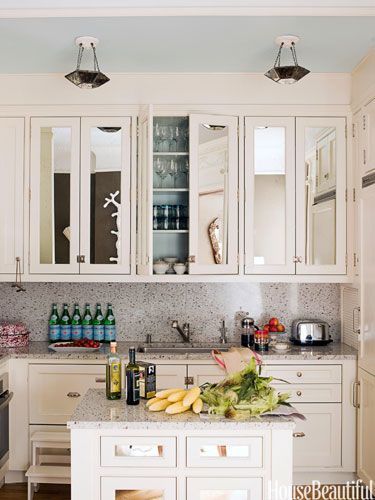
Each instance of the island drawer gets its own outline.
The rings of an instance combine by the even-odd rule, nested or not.
[[[312,365],[264,365],[262,372],[262,376],[271,376],[275,378],[281,379],[293,384],[311,384],[315,383],[326,384],[341,384],[341,365],[323,365],[316,364]]]
[[[111,437],[103,436],[101,439],[101,466],[117,467],[176,467],[176,437],[140,437],[136,436],[116,437]]]
[[[261,436],[239,437],[206,437],[202,436],[196,437],[187,437],[187,467],[212,467],[216,468],[221,467],[225,468],[230,467],[263,468],[264,442],[264,438]]]
[[[277,383],[272,385],[277,391],[283,393],[287,392],[292,395],[288,401],[292,403],[336,402],[335,403],[341,402],[342,398],[341,393],[342,384],[283,384]]]

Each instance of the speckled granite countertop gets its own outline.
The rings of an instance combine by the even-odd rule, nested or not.
[[[265,361],[270,360],[274,361],[279,360],[326,360],[353,360],[357,359],[357,351],[351,347],[341,343],[334,342],[326,346],[303,347],[290,344],[290,348],[286,351],[277,351],[271,348],[269,352],[261,355]],[[22,348],[0,349],[0,362],[9,358],[37,359],[62,360],[105,360],[108,350],[108,346],[104,346],[98,351],[90,353],[55,353],[48,349],[48,342],[31,342],[28,347]],[[174,361],[193,360],[207,360],[211,359],[210,353],[139,353],[138,358],[144,360],[170,360]],[[133,342],[118,342],[118,352],[126,358],[130,346],[137,345]]]
[[[295,425],[293,418],[267,416],[252,420],[242,421],[201,419],[200,416],[189,411],[181,414],[171,416],[163,412],[150,412],[146,409],[145,401],[141,401],[139,406],[126,406],[124,395],[121,400],[113,401],[107,400],[103,389],[89,389],[68,422],[67,427],[73,429],[116,429],[123,430],[130,429],[153,430],[177,430],[181,429],[196,430],[209,428],[210,430],[219,429],[253,429],[259,428],[264,429],[293,429]]]

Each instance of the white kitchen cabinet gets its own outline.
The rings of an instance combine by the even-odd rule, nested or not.
[[[375,455],[372,436],[373,436],[374,419],[375,411],[375,376],[360,368],[358,371],[359,397],[357,402],[358,406],[358,419],[357,434],[358,438],[357,455],[357,469],[358,477],[366,484],[372,486],[372,494],[375,494],[375,490],[373,483],[375,476]]]
[[[187,366],[183,364],[178,365],[176,364],[158,364],[156,359],[154,362],[156,364],[157,390],[165,389],[173,387],[179,387],[184,388],[186,384]]]
[[[31,364],[29,367],[29,402],[30,424],[65,424],[73,412],[79,401],[89,388],[105,388],[105,365],[87,365]]]
[[[245,117],[245,272],[249,274],[295,274],[294,258],[295,254],[295,119],[291,117]]]
[[[31,118],[31,136],[30,269],[30,274],[130,274],[130,267],[130,118],[109,117],[91,118],[48,118]]]
[[[16,270],[16,258],[20,258],[21,270],[23,271],[24,264],[23,257],[23,237],[24,177],[24,118],[0,118],[0,184],[1,188],[0,205],[0,274],[5,273],[10,273],[14,274]]]
[[[238,274],[238,135],[238,118],[232,116],[210,115],[154,115],[152,106],[143,109],[139,117],[138,164],[138,221],[137,234],[138,256],[137,273],[141,275],[153,274],[153,263],[164,258],[173,258],[182,263],[189,263],[185,272],[192,274]]]
[[[346,222],[346,139],[345,135],[346,125],[346,118],[311,117],[307,118],[297,117],[296,123],[296,274],[347,274]]]
[[[361,149],[359,166],[360,166],[361,177],[365,176],[375,170],[375,143],[374,145],[375,137],[375,101],[374,99],[361,108],[360,144],[360,149]]]

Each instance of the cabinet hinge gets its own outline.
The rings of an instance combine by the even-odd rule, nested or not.
[[[353,202],[356,202],[356,190],[357,189],[353,188]]]
[[[319,158],[319,154],[317,149],[316,151],[316,160],[317,162]]]
[[[239,125],[237,127],[237,136],[239,137],[240,134]]]
[[[347,125],[345,125],[345,137],[347,140]]]
[[[349,265],[348,264],[348,255],[346,252],[345,257],[345,266]]]
[[[85,263],[85,256],[83,255],[77,255],[77,263]]]
[[[355,123],[352,123],[352,138],[355,138],[356,136],[356,128]]]
[[[357,255],[355,252],[353,255],[353,264],[355,268],[357,265]]]
[[[185,377],[184,381],[186,386],[190,385],[194,385],[194,377],[188,376],[186,377]]]
[[[367,161],[366,149],[363,149],[363,165],[366,165]]]
[[[349,190],[345,189],[345,202],[349,201],[348,200],[348,191]]]
[[[362,127],[365,132],[366,129],[366,117],[364,114],[362,117]]]

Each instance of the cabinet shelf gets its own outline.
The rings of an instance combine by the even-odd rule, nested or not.
[[[183,192],[187,192],[190,190],[187,188],[153,188],[153,192],[158,193],[156,192],[164,193],[168,193]]]
[[[153,155],[156,156],[188,156],[189,154],[189,152],[155,152],[154,150]]]
[[[153,230],[153,233],[160,234],[186,234],[190,231],[186,230]]]

